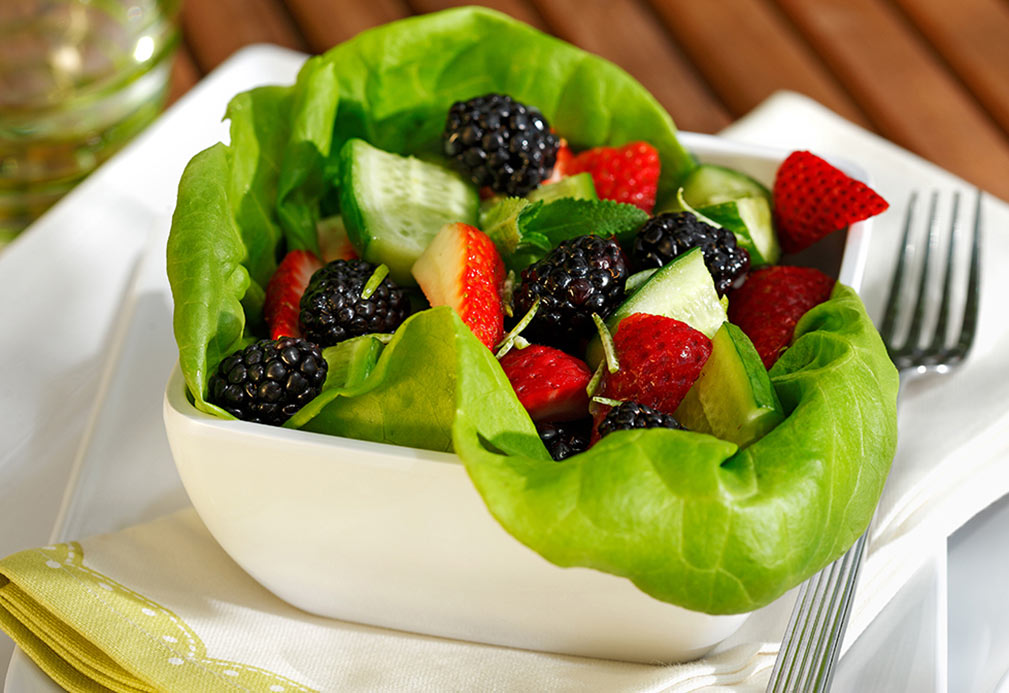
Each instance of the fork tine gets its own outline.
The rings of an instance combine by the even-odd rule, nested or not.
[[[927,234],[917,295],[912,317],[911,325],[905,342],[904,351],[909,349],[913,352],[918,351],[924,323],[928,300],[928,286],[931,274],[930,261],[931,251],[937,240],[937,233],[936,228],[938,192],[933,190],[930,200],[928,220],[926,225]]]
[[[982,193],[980,189],[976,189],[976,197],[971,256],[966,301],[960,335],[951,355],[958,360],[965,358],[973,343],[974,337],[976,331],[980,288],[980,252],[982,220],[981,221]]]
[[[881,336],[893,358],[892,347],[894,343],[896,318],[899,308],[903,277],[909,253],[909,240],[917,199],[917,191],[913,191],[909,198],[906,211],[901,242],[901,250],[886,301],[885,313],[880,331]]]
[[[934,355],[941,355],[945,350],[951,291],[955,243],[960,197],[960,191],[954,192],[950,231],[947,252],[946,265],[944,274],[941,303],[935,328],[933,340],[926,351]]]

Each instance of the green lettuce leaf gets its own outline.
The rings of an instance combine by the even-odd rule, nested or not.
[[[539,460],[550,458],[493,354],[475,337],[451,308],[442,306],[417,313],[402,324],[384,348],[374,346],[379,341],[369,335],[325,350],[331,369],[323,393],[288,421],[291,427],[365,440],[443,451],[452,451],[452,426],[462,410],[482,422],[482,435],[493,445],[507,446]]]
[[[838,285],[831,300],[811,310],[797,326],[795,343],[771,370],[772,381],[789,417],[756,443],[739,452],[735,445],[703,434],[659,429],[612,433],[587,452],[556,464],[490,440],[473,408],[461,408],[452,432],[455,448],[491,512],[514,537],[560,566],[584,566],[627,577],[645,592],[661,600],[708,613],[743,613],[767,604],[842,554],[867,527],[884,484],[896,444],[896,372],[856,293]]]

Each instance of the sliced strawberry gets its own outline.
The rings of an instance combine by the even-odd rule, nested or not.
[[[503,318],[502,295],[505,273],[503,262],[490,238],[480,230],[463,223],[453,223],[443,227],[413,266],[412,272],[424,294],[432,306],[448,305],[454,308],[462,320],[487,347],[492,349],[503,337]]]
[[[266,288],[263,312],[272,339],[301,336],[299,326],[300,300],[314,272],[324,265],[312,252],[304,250],[294,250],[287,254],[271,278]]]
[[[621,401],[634,401],[671,415],[697,378],[712,349],[711,341],[707,336],[683,322],[671,318],[643,313],[635,313],[622,320],[613,339],[619,367],[615,373],[604,372],[598,394],[603,397]],[[598,424],[610,408],[605,406],[595,413]]]
[[[589,401],[586,388],[593,375],[584,362],[555,348],[538,345],[532,345],[522,349],[513,348],[499,361],[520,401],[535,422],[569,421],[587,417]]]
[[[320,221],[317,227],[317,236],[322,259],[326,264],[338,259],[351,260],[359,257],[347,234],[346,227],[341,217],[337,216]]]
[[[621,147],[600,147],[588,150],[575,156],[566,167],[566,175],[573,175],[587,171],[592,175],[597,194],[601,198],[634,205],[650,213],[654,207],[661,166],[658,151],[651,145],[644,142],[633,142]]]
[[[781,245],[785,252],[797,252],[835,231],[880,213],[889,207],[888,203],[874,191],[863,183],[851,178],[819,157],[807,151],[797,151],[790,154],[778,169],[773,188],[775,223]]]
[[[808,310],[829,298],[835,284],[834,279],[813,268],[778,265],[753,271],[740,288],[729,293],[728,319],[743,330],[754,344],[766,368],[770,369],[792,340],[796,323]]]

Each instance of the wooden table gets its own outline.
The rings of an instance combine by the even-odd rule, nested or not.
[[[789,89],[804,93],[851,120],[967,179],[1001,198],[1009,201],[1009,0],[494,0],[484,3],[615,62],[637,77],[665,105],[680,129],[714,133],[750,110],[777,89]],[[173,74],[172,97],[176,98],[243,45],[265,41],[317,54],[369,27],[403,17],[466,3],[449,0],[185,0],[182,13],[183,43]]]

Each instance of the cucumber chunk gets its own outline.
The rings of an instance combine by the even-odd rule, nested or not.
[[[726,318],[725,308],[719,298],[711,275],[704,262],[702,251],[698,246],[677,257],[654,273],[612,313],[606,322],[611,333],[615,333],[620,321],[634,313],[644,313],[669,317],[686,323],[709,337],[713,337]],[[592,339],[587,350],[587,360],[590,367],[595,368],[602,359],[602,347],[598,336]]]
[[[736,237],[738,245],[749,253],[752,268],[776,263],[781,256],[781,248],[773,228],[770,204],[765,197],[747,197],[731,201],[699,208],[698,212],[723,227],[733,232]]]
[[[751,177],[738,171],[724,167],[710,164],[702,164],[692,171],[683,182],[683,196],[687,203],[696,209],[749,197],[762,197],[770,202],[771,196],[767,188]]]
[[[541,200],[547,202],[562,198],[568,198],[594,200],[598,199],[594,183],[590,173],[584,172],[575,175],[563,178],[559,181],[538,187],[526,195],[526,199],[533,201]]]
[[[688,429],[711,434],[744,447],[756,441],[784,420],[784,412],[765,368],[755,348],[742,330],[733,324],[725,322],[712,339],[712,351],[699,376],[673,415]]]
[[[401,285],[416,284],[409,270],[441,228],[447,223],[458,222],[475,225],[479,208],[479,197],[475,187],[451,170],[440,165],[383,151],[360,139],[350,139],[340,152],[340,206],[349,237],[364,259],[375,264],[386,264],[394,281]]]

